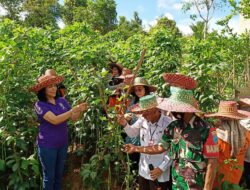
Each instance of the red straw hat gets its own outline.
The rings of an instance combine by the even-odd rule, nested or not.
[[[250,112],[239,110],[237,108],[237,102],[233,101],[221,101],[219,105],[219,109],[217,113],[205,114],[206,117],[212,117],[227,120],[240,120],[249,119],[250,117]]]
[[[163,79],[172,86],[173,86],[189,90],[196,88],[198,86],[198,82],[190,77],[187,76],[179,73],[166,73],[162,74]]]
[[[33,92],[37,92],[43,88],[47,87],[48,86],[53,84],[57,84],[61,83],[64,79],[64,76],[56,76],[44,75],[40,77],[39,78],[37,81],[39,83],[34,86],[30,88],[29,87],[29,91]]]

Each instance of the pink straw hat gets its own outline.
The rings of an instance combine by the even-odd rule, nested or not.
[[[33,92],[37,92],[42,89],[48,86],[53,84],[57,84],[61,83],[64,79],[64,76],[54,76],[48,75],[44,75],[40,77],[39,77],[37,81],[39,83],[34,86],[30,88],[29,87],[29,91]]]
[[[163,74],[162,75],[162,76],[165,81],[166,82],[170,84],[170,86],[173,86],[189,90],[196,88],[198,86],[198,82],[192,78],[182,74],[178,73],[165,73]]]

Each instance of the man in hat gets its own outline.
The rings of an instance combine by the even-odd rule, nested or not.
[[[238,93],[239,92],[237,100],[238,105],[238,109],[246,111],[250,111],[250,83],[248,83],[248,85],[244,87],[237,89]],[[248,146],[248,148],[246,152],[246,155],[244,161],[244,169],[242,179],[245,179],[246,184],[246,188],[249,189],[250,189],[250,146]],[[250,131],[250,119],[246,119],[248,120],[241,120],[240,123],[243,126],[249,131]],[[243,181],[245,180],[240,180]]]
[[[250,142],[250,132],[240,124],[240,120],[250,119],[250,113],[245,111],[239,110],[237,108],[237,103],[234,101],[221,101],[219,105],[219,111],[216,113],[208,114],[204,115],[207,117],[211,117],[219,119],[216,130],[218,137],[219,152],[218,163],[219,167],[218,168],[218,173],[215,179],[214,188],[222,189],[222,184],[225,180],[230,184],[239,184],[242,174],[242,170],[244,159],[245,154]]]
[[[140,98],[139,103],[134,105],[135,106],[130,107],[130,112],[143,115],[133,124],[129,125],[123,116],[118,117],[118,121],[124,128],[126,133],[132,138],[140,135],[140,142],[142,146],[153,146],[157,144],[162,137],[164,131],[171,121],[171,119],[163,115],[159,109],[159,106],[155,95],[147,95]],[[164,152],[155,155],[141,154],[140,158],[139,169],[139,190],[154,190],[159,187],[163,190],[171,190],[170,174],[170,170],[171,162],[166,151],[162,151]]]
[[[125,152],[129,153],[138,152],[146,154],[159,154],[168,150],[170,151],[170,158],[173,159],[172,175],[173,183],[173,190],[211,190],[215,175],[217,164],[218,151],[217,138],[215,131],[215,128],[211,127],[208,123],[195,115],[195,113],[202,112],[195,107],[193,95],[191,90],[187,90],[176,87],[171,87],[171,94],[170,98],[164,100],[159,106],[160,109],[172,112],[177,120],[173,121],[165,130],[160,144],[153,146],[143,146],[125,145]]]

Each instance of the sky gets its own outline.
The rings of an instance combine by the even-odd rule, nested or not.
[[[170,19],[175,20],[179,29],[180,29],[183,34],[191,34],[192,32],[189,26],[190,24],[197,22],[190,19],[189,15],[197,12],[195,9],[192,9],[188,12],[184,13],[182,9],[182,3],[190,0],[115,0],[117,5],[117,12],[118,16],[126,16],[127,19],[132,19],[135,11],[137,11],[141,20],[142,18],[144,28],[147,30],[152,26],[156,25],[156,19],[162,16],[166,16]],[[222,28],[216,24],[217,21],[230,14],[230,6],[223,4],[221,7],[217,8],[212,17],[209,27],[210,31],[214,29],[219,30]],[[239,32],[239,16],[234,16],[230,22],[229,25],[235,32]],[[64,23],[60,20],[58,23],[60,27],[64,28]],[[5,10],[0,6],[0,15],[4,14]],[[63,0],[59,0],[59,3],[63,4]]]
[[[118,17],[121,16],[125,16],[129,19],[133,18],[134,11],[137,11],[139,13],[139,17],[143,20],[143,25],[147,30],[151,24],[152,27],[156,23],[156,19],[162,16],[166,16],[170,19],[174,19],[176,21],[178,28],[185,34],[189,34],[193,32],[191,30],[189,26],[190,24],[197,22],[190,19],[189,15],[197,12],[195,9],[191,9],[188,13],[184,13],[182,9],[182,3],[189,0],[116,0]],[[216,24],[217,21],[230,14],[230,7],[224,3],[223,5],[215,11],[210,22],[210,30],[214,29],[219,30],[222,28]],[[233,28],[235,33],[239,31],[239,16],[234,16],[228,25]]]

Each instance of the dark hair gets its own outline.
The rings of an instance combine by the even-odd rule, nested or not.
[[[46,102],[47,102],[46,92],[45,88],[42,88],[42,89],[38,91],[37,96],[39,100],[39,101]],[[56,98],[60,97],[58,90],[57,91],[55,98],[56,100]]]
[[[118,70],[120,76],[122,73],[122,69],[119,67],[114,65],[110,67],[111,73],[112,71],[112,70],[115,66]]]
[[[173,116],[177,119],[179,119],[183,120],[184,116],[184,113],[178,112],[171,112]]]
[[[134,93],[136,92],[132,92],[131,95],[134,97],[133,102],[135,104],[139,102],[139,97]],[[145,90],[145,96],[150,94],[150,90],[148,86],[143,86]]]

